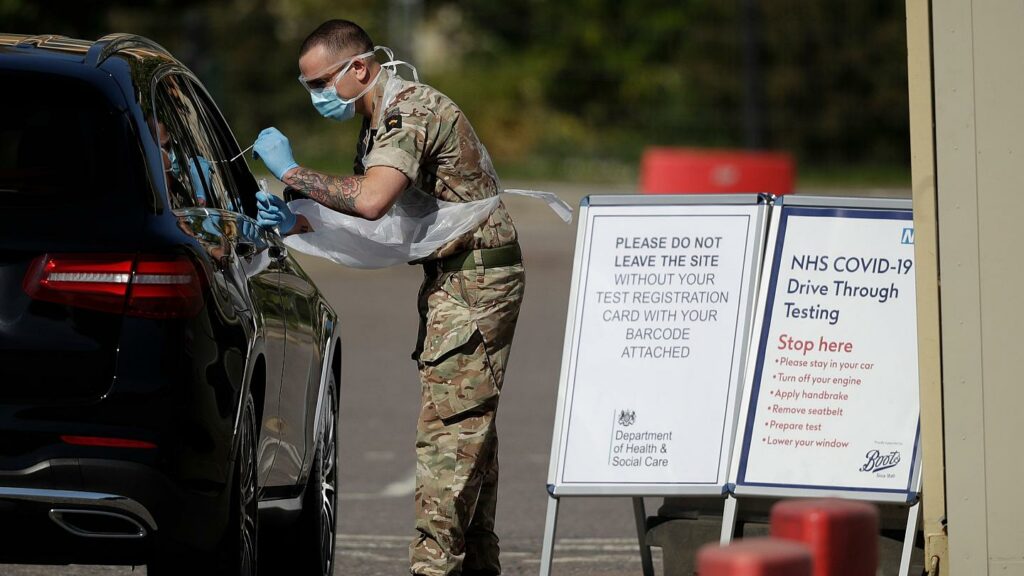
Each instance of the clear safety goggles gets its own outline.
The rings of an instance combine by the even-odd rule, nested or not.
[[[302,75],[298,76],[298,81],[312,94],[318,95],[335,83],[337,78],[344,75],[351,68],[355,61],[372,56],[373,56],[377,49],[367,52],[343,59],[323,69],[309,78]],[[333,73],[332,70],[338,70]]]

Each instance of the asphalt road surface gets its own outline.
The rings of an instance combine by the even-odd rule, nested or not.
[[[417,330],[415,298],[423,274],[419,267],[405,266],[373,271],[350,270],[318,258],[300,256],[300,262],[338,311],[342,322],[343,362],[341,390],[339,520],[336,574],[367,576],[408,574],[407,547],[414,533],[413,485],[415,428],[420,391],[414,362],[410,358]],[[499,415],[501,475],[496,529],[501,539],[504,575],[538,574],[547,500],[546,483],[577,222],[565,226],[542,202],[511,196],[506,201],[519,230],[527,272],[526,296],[501,397]],[[553,575],[621,576],[641,574],[632,505],[628,498],[565,498],[561,502]],[[81,576],[145,574],[145,568],[72,566],[49,567],[0,565],[0,574],[16,576]],[[534,188],[554,191],[575,208],[586,194],[631,193],[627,190],[560,186]],[[908,190],[875,190],[841,191],[851,196],[908,197]],[[661,499],[646,499],[648,515],[655,514]],[[655,572],[662,573],[660,549],[654,548]],[[836,191],[805,191],[809,194],[836,194]]]
[[[338,311],[342,322],[343,368],[341,389],[339,519],[336,574],[368,576],[407,574],[407,548],[414,532],[413,486],[415,426],[420,395],[415,364],[410,358],[417,327],[415,300],[422,274],[420,267],[402,266],[376,271],[351,270],[317,258],[299,257],[302,264]],[[541,202],[512,196],[506,200],[520,233],[527,272],[526,296],[503,389],[499,413],[501,476],[496,530],[501,538],[503,570],[505,575],[537,574],[547,505],[546,482],[572,262],[576,223],[565,225]],[[561,503],[553,574],[562,575],[614,576],[641,573],[631,502],[626,498],[569,498]],[[48,576],[146,574],[145,568],[74,566],[0,566],[0,574],[16,576]],[[574,207],[585,194],[629,192],[625,190],[568,188],[560,185],[556,191]],[[653,514],[659,501],[648,500],[648,512]],[[660,554],[655,550],[656,568],[660,574]]]

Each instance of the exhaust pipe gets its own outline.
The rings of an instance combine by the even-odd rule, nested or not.
[[[49,516],[51,520],[66,531],[76,536],[90,538],[129,539],[138,539],[145,538],[147,531],[139,522],[129,516],[115,512],[75,509],[50,509]]]

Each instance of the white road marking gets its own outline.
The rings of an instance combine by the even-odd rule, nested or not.
[[[626,555],[594,555],[570,557],[558,556],[553,557],[552,562],[556,564],[581,563],[612,563],[639,562],[641,558],[636,554],[630,554]],[[539,564],[542,560],[537,557],[523,559],[524,563]]]
[[[337,540],[358,540],[381,541],[409,540],[412,536],[399,536],[377,535],[351,534],[337,534]]]
[[[558,538],[556,542],[568,544],[608,544],[637,543],[636,538]]]
[[[585,538],[577,539],[567,538],[556,541],[554,562],[559,564],[612,562],[619,563],[638,561],[639,557],[639,546],[633,538]],[[389,561],[395,560],[395,556],[386,556],[388,550],[406,550],[412,536],[402,536],[355,534],[342,534],[337,536],[337,548],[342,555],[368,560]],[[502,557],[532,564],[540,563],[540,552],[527,552],[502,550]],[[662,553],[660,548],[652,547],[653,556],[659,561]],[[566,557],[565,553],[575,553]],[[579,553],[587,553],[584,557]]]
[[[337,495],[340,500],[371,500],[385,498],[395,498],[406,497],[412,495],[415,489],[416,481],[416,471],[414,467],[403,477],[385,486],[380,492],[374,493],[341,492]]]
[[[381,494],[373,493],[338,493],[338,499],[344,501],[353,501],[374,500],[382,498]]]
[[[361,560],[366,560],[391,563],[395,561],[395,557],[391,556],[387,556],[365,552],[361,552],[349,550],[342,551],[336,550],[335,556],[341,556],[357,558]]]
[[[402,497],[412,495],[415,489],[416,483],[416,470],[415,467],[408,472],[406,476],[386,486],[380,493],[382,497]]]

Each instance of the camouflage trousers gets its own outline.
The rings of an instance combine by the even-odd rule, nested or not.
[[[496,410],[524,290],[525,274],[522,265],[454,272],[442,272],[428,268],[418,299],[420,316],[419,339],[414,358],[418,363],[422,393],[422,405],[417,427],[416,512],[417,536],[410,546],[411,573],[426,576],[500,574],[498,538],[493,531],[498,477]]]

